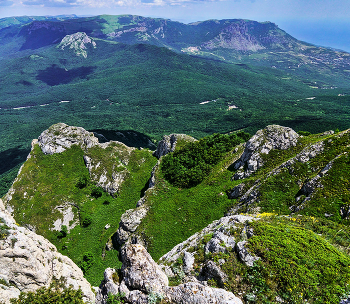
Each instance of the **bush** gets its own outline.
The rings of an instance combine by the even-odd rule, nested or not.
[[[51,283],[49,287],[44,287],[40,288],[34,292],[30,292],[26,293],[22,292],[21,293],[18,299],[12,299],[9,301],[13,304],[68,304],[84,304],[82,297],[82,293],[81,289],[75,290],[71,286],[67,288],[62,280],[58,281],[56,280]]]
[[[61,228],[60,232],[59,233],[58,238],[62,238],[66,237],[68,233],[68,229],[66,225],[62,225]]]
[[[107,302],[105,303],[110,304],[118,304],[125,303],[123,297],[124,299],[125,295],[124,293],[120,293],[114,294],[109,293],[108,295]]]
[[[80,178],[78,181],[76,185],[77,188],[82,189],[86,187],[88,183],[88,178],[85,176],[81,177]]]
[[[92,253],[91,252],[88,252],[84,253],[82,261],[79,264],[79,266],[82,270],[85,275],[89,268],[91,268],[94,262],[94,258]]]
[[[103,193],[103,189],[100,187],[95,187],[97,186],[93,187],[92,191],[91,192],[91,196],[97,199],[97,198],[101,197]]]
[[[6,239],[6,238],[9,234],[9,230],[8,232],[9,227],[5,224],[5,222],[1,217],[0,220],[0,240]]]
[[[82,225],[85,227],[87,227],[91,224],[93,220],[92,216],[88,215],[87,215],[83,218],[82,223]]]
[[[164,174],[164,177],[171,183],[176,186],[187,188],[198,185],[210,172],[213,166],[217,164],[227,152],[237,145],[249,139],[250,135],[244,132],[243,132],[226,135],[220,134],[216,134],[204,138],[196,142],[192,142],[185,145],[182,149],[169,154],[164,157],[161,165],[161,169]]]

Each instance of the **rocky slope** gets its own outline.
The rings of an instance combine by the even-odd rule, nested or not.
[[[85,153],[83,159],[88,170],[91,179],[96,185],[112,195],[116,196],[121,185],[128,174],[127,166],[129,159],[130,153],[134,150],[119,142],[109,142],[100,144],[92,132],[89,132],[82,128],[78,127],[72,127],[62,123],[59,123],[42,132],[38,139],[32,141],[32,154],[37,144],[45,155],[51,155],[64,152],[74,146],[79,146]],[[60,211],[52,220],[53,229],[60,232],[62,225],[68,226],[69,230],[75,227],[79,220],[79,213],[76,212],[77,202],[71,201],[67,201],[62,204],[54,204],[50,207]],[[15,182],[3,200],[8,211],[13,212],[15,208],[13,204],[14,200],[13,195],[21,195],[25,199],[31,199],[27,192],[31,189],[22,188],[18,189]],[[110,157],[118,152],[119,159],[110,166],[106,161]],[[108,150],[110,154],[101,159],[98,152],[104,151]],[[35,231],[35,223],[27,223],[31,229]],[[21,180],[23,177],[20,173],[17,181]]]
[[[184,135],[175,134],[165,136],[154,153],[160,159],[151,156],[152,152],[134,149],[117,142],[99,143],[92,133],[77,127],[57,123],[41,134],[37,141],[33,141],[33,150],[4,201],[7,208],[33,231],[39,220],[28,221],[22,216],[24,204],[33,204],[40,199],[30,187],[47,191],[38,184],[28,183],[28,171],[38,174],[44,169],[45,161],[55,162],[54,170],[64,170],[64,164],[73,166],[68,160],[76,153],[90,180],[115,196],[126,195],[134,209],[126,208],[107,195],[100,202],[91,196],[83,196],[95,210],[101,206],[104,215],[106,206],[115,204],[114,222],[100,224],[92,229],[82,221],[77,221],[74,227],[75,216],[68,218],[68,206],[75,207],[66,203],[61,221],[56,223],[58,230],[66,223],[72,234],[67,237],[61,235],[55,236],[62,251],[77,255],[85,252],[68,251],[64,246],[70,246],[70,241],[86,233],[95,235],[94,242],[109,237],[109,242],[96,250],[96,262],[102,250],[102,259],[119,249],[121,260],[120,269],[106,268],[103,280],[96,294],[96,303],[106,303],[109,293],[128,303],[247,303],[256,302],[287,303],[312,302],[316,299],[325,303],[345,303],[350,291],[349,222],[349,163],[350,131],[328,132],[313,135],[306,132],[297,133],[290,128],[272,125],[260,130],[245,143],[230,148],[199,185],[185,190],[171,184],[163,175],[162,163],[174,150],[180,158],[186,147],[203,142]],[[83,285],[80,271],[70,260],[56,254],[55,247],[32,232],[17,226],[9,213],[3,207],[1,228],[4,232],[3,249],[5,253],[0,260],[6,262],[1,283],[8,297],[18,295],[19,291],[48,285],[52,277],[63,276],[75,286]],[[19,267],[14,262],[37,264],[31,255],[44,262],[36,267],[44,277],[36,276],[36,270],[14,278],[5,270]],[[149,180],[139,185],[139,192],[132,196],[129,192],[138,179],[129,179],[133,172],[144,171]],[[202,216],[208,206],[210,214],[222,210],[213,222]],[[175,234],[182,238],[174,248],[162,246],[164,241],[172,242]],[[156,249],[160,257],[157,265],[147,250],[154,255],[154,244],[161,244]],[[50,212],[44,215],[39,213],[41,222],[52,221]],[[189,229],[197,226],[196,231],[184,231],[186,223],[193,221]],[[87,180],[79,180],[73,191],[79,193],[80,186]],[[153,158],[154,162],[145,167],[147,157]],[[156,234],[149,228],[150,223],[156,227]],[[87,276],[90,270],[80,263]],[[103,176],[110,177],[108,187]],[[54,205],[50,208],[62,209],[62,205]],[[51,263],[57,268],[44,268]],[[83,211],[86,205],[76,205]],[[197,153],[210,153],[199,149]],[[86,299],[90,299],[88,293],[84,291]],[[115,267],[115,261],[107,266]],[[100,220],[98,215],[92,221]],[[172,222],[166,222],[169,215]],[[155,217],[158,211],[161,217]],[[220,142],[217,149],[225,142]]]
[[[113,274],[115,274],[115,270],[111,269],[106,269],[105,274],[105,278],[100,287],[97,293],[96,304],[106,303],[106,298],[112,294],[123,294],[123,298],[126,303],[151,303],[163,301],[166,303],[197,303],[240,304],[243,302],[230,292],[225,291],[224,289],[212,288],[200,282],[190,282],[176,286],[168,286],[168,279],[166,275],[153,260],[142,245],[136,244],[128,244],[123,247],[121,251],[121,256],[123,263],[121,270],[122,279],[121,282],[113,278]]]
[[[79,267],[73,263],[71,259],[59,253],[54,245],[44,238],[25,228],[18,226],[14,219],[5,209],[2,201],[0,198],[0,223],[1,227],[0,250],[0,299],[6,303],[10,303],[9,299],[18,297],[21,292],[25,292],[34,291],[39,288],[44,286],[48,287],[53,280],[63,279],[67,287],[71,284],[75,290],[79,288],[83,291],[84,300],[88,302],[94,302],[95,295],[91,288],[91,286],[84,277],[83,273]]]
[[[87,49],[91,47],[96,49],[96,42],[84,32],[77,32],[77,33],[70,35],[65,36],[62,40],[58,46],[58,48],[62,49],[63,50],[68,47],[70,49],[72,49],[77,56],[82,56],[87,59],[88,54]]]

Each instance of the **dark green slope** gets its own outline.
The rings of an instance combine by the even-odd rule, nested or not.
[[[0,136],[2,153],[18,147],[20,156],[21,147],[28,148],[31,138],[36,138],[42,130],[59,121],[74,125],[81,125],[87,129],[134,130],[157,138],[166,133],[177,132],[200,136],[217,132],[226,132],[243,128],[252,132],[268,124],[277,123],[316,132],[332,128],[347,128],[348,97],[337,97],[338,93],[346,93],[346,91],[333,91],[328,99],[321,97],[309,101],[306,98],[329,92],[314,89],[294,77],[285,77],[284,73],[274,69],[244,65],[238,65],[203,59],[173,52],[165,48],[142,44],[128,45],[96,39],[97,47],[87,46],[87,59],[77,55],[71,49],[59,50],[55,45],[37,49],[24,51],[26,56],[0,61],[0,93],[2,97],[0,101],[1,127]],[[14,175],[10,178],[2,181],[1,185],[7,185]],[[13,167],[6,165],[5,172]]]

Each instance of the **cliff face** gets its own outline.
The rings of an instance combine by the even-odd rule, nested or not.
[[[0,224],[1,228],[0,249],[0,299],[6,303],[10,303],[9,299],[18,297],[21,292],[25,292],[34,291],[39,288],[44,286],[48,287],[54,279],[63,279],[67,287],[72,285],[75,290],[81,288],[85,301],[90,302],[94,302],[95,296],[88,281],[84,278],[83,273],[79,267],[73,263],[71,259],[57,252],[56,247],[43,237],[23,227],[18,226],[14,219],[5,209],[2,200],[0,200]]]

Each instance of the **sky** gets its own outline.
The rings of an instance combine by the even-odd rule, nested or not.
[[[326,46],[344,50],[350,52],[350,0],[21,0],[0,0],[0,18],[25,15],[29,16],[75,14],[80,16],[106,14],[116,15],[125,14],[131,14],[144,16],[165,18],[186,23],[211,19],[247,19],[259,21],[270,21],[276,23],[279,27],[298,39],[318,45]]]

